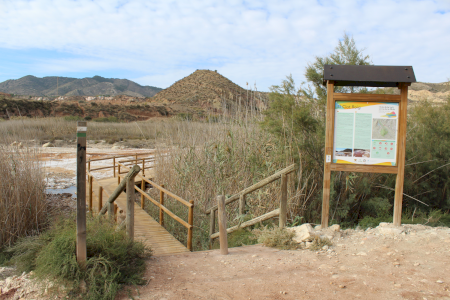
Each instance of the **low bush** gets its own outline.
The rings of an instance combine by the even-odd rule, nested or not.
[[[84,268],[77,263],[76,254],[76,226],[75,217],[57,221],[50,229],[41,235],[22,238],[12,247],[7,250],[13,255],[11,259],[20,272],[34,271],[37,278],[53,280],[56,284],[64,284],[68,297],[79,295],[84,299],[113,299],[122,284],[143,284],[142,276],[145,270],[145,259],[151,255],[151,251],[140,242],[130,240],[123,229],[116,232],[112,223],[104,219],[88,218],[87,225],[87,260]],[[83,290],[85,284],[87,290]]]
[[[254,238],[257,239],[258,243],[261,243],[268,247],[274,247],[279,249],[288,250],[296,249],[300,246],[292,239],[295,235],[294,231],[289,231],[283,228],[277,227],[269,228],[266,226],[262,229],[255,229],[251,232],[254,234]]]
[[[325,246],[331,246],[333,245],[331,241],[327,238],[325,238],[315,237],[308,249],[312,251],[316,251],[321,249]]]

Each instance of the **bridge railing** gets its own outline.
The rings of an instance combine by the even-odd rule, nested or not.
[[[135,185],[135,190],[141,194],[141,208],[145,210],[145,203],[144,198],[148,199],[148,200],[159,208],[159,219],[160,225],[164,227],[164,212],[186,228],[188,229],[187,236],[187,246],[188,250],[193,251],[193,246],[192,242],[193,238],[193,224],[194,204],[194,200],[187,201],[164,188],[164,185],[159,185],[147,178],[140,174],[136,175],[137,180],[141,179],[141,188]],[[188,220],[187,222],[175,214],[166,207],[164,205],[164,195],[169,196],[174,199],[188,208]],[[154,188],[158,189],[160,193],[160,197],[159,201],[153,199],[150,195],[145,192],[145,183],[149,184]],[[128,166],[121,162],[116,162],[119,170],[116,175],[118,179],[118,183],[120,183],[122,177],[126,176],[122,174],[120,170],[125,169],[127,173],[130,169]]]
[[[226,220],[221,220],[220,213],[219,216],[219,228],[222,221],[227,234],[233,232],[240,228],[244,228],[274,217],[279,216],[279,227],[284,227],[286,222],[287,212],[287,175],[296,170],[297,170],[297,166],[293,164],[281,170],[270,176],[251,186],[246,188],[234,195],[224,201],[224,207],[229,204],[239,200],[239,215],[245,215],[246,195],[255,191],[276,180],[281,179],[281,184],[280,207],[270,212],[227,229],[226,226]],[[205,213],[210,215],[210,246],[211,248],[213,239],[219,237],[219,232],[215,232],[216,212],[219,208],[218,205],[214,205]],[[223,197],[222,195],[217,197]]]
[[[154,161],[153,152],[149,152],[145,153],[139,153],[131,154],[117,155],[106,157],[94,159],[90,159],[86,161],[87,167],[87,171],[89,172],[102,170],[113,169],[113,176],[116,177],[116,169],[117,171],[116,159],[132,158],[131,159],[119,162],[128,162],[127,166],[128,165],[133,165],[133,162],[140,165],[143,174],[145,174],[145,169],[149,169],[153,167],[145,164],[146,162],[150,162]],[[98,167],[91,167],[91,163],[96,162],[103,161],[107,160],[112,160],[110,165],[106,166]],[[138,156],[148,156],[146,157],[140,157]]]

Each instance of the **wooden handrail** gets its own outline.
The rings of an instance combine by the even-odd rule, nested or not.
[[[176,195],[164,188],[150,180],[138,174],[137,177],[138,177],[142,180],[143,180],[159,190],[164,192],[166,194],[175,199],[181,203],[188,207],[192,207],[193,205],[187,201]],[[118,162],[116,163],[127,169],[129,169],[128,167]]]
[[[154,161],[155,159],[152,157],[147,157],[143,158],[138,158],[137,161],[144,161],[142,160],[150,161],[150,160]],[[123,160],[117,162],[123,163],[130,162],[136,162],[136,159],[132,159],[128,160]]]
[[[260,216],[248,221],[242,223],[242,224],[231,227],[227,229],[227,233],[231,233],[238,230],[238,229],[243,228],[254,225],[254,224],[280,215],[280,210],[279,208]],[[219,232],[213,234],[209,237],[212,239],[219,237]]]
[[[126,157],[136,156],[149,155],[154,154],[154,152],[149,152],[145,153],[140,153],[130,154],[116,155],[104,158],[90,159],[86,161],[86,163],[96,161],[106,160],[115,158]]]
[[[281,178],[281,175],[286,174],[286,175],[296,170],[297,166],[293,164],[283,169],[268,177],[253,185],[249,187],[244,189],[236,194],[226,199],[225,205],[229,204],[235,201],[240,199],[241,195],[244,196],[280,178]],[[213,205],[206,213],[207,215],[214,211],[218,209],[218,205]]]

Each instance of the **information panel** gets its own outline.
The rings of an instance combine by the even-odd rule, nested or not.
[[[396,166],[397,141],[399,103],[340,101],[335,101],[335,123],[333,161],[334,163],[355,164]]]

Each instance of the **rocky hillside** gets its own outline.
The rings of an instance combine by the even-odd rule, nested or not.
[[[91,78],[85,78],[81,79],[65,77],[60,77],[52,76],[40,78],[30,75],[14,80],[8,80],[0,83],[0,92],[18,95],[35,96],[73,96],[118,95],[125,95],[137,97],[151,97],[163,89],[150,86],[142,86],[132,81],[125,79],[120,79],[104,78],[100,76],[95,76]]]
[[[243,110],[247,107],[253,107],[257,109],[264,109],[267,102],[267,93],[246,90],[231,81],[225,77],[214,71],[206,70],[198,70],[188,76],[176,82],[168,88],[155,95],[150,101],[162,103],[169,105],[179,105],[199,107],[203,109],[209,109],[215,111],[219,111],[225,108],[230,109],[237,109],[240,104]]]
[[[427,100],[437,104],[443,103],[445,101],[450,98],[450,82],[438,83],[433,83],[415,82],[417,83],[412,83],[408,90],[408,100],[413,103],[420,101]],[[382,88],[374,92],[378,92],[390,94],[400,94],[400,90],[396,88]]]

